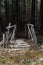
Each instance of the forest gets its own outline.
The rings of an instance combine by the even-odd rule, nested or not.
[[[43,0],[0,0],[0,65],[43,65]]]
[[[20,30],[22,29],[25,30],[23,29],[26,23],[30,23],[34,24],[34,25],[37,31],[38,29],[39,33],[41,31],[42,34],[43,32],[43,0],[0,0],[0,31],[4,31],[6,26],[7,26],[10,21],[12,24],[17,24],[19,26],[17,27],[19,31]]]

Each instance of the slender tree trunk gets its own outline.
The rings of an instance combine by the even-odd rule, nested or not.
[[[0,1],[0,33],[1,31],[2,24],[1,17],[1,0]]]
[[[32,0],[32,4],[31,11],[31,23],[35,25],[35,0]]]
[[[17,32],[19,30],[19,26],[20,24],[18,20],[18,0],[16,0],[16,18],[17,28]]]
[[[43,32],[43,0],[41,0],[40,12],[40,16],[41,22],[41,29]]]
[[[6,20],[5,25],[6,27],[9,21],[8,20],[9,14],[8,10],[9,10],[8,6],[8,2],[9,1],[5,0],[5,14]]]
[[[14,19],[13,14],[14,14],[13,3],[14,3],[13,0],[12,1],[12,22],[14,22],[13,17]]]

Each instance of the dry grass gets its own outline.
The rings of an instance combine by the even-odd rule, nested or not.
[[[31,45],[30,49],[29,49],[22,51],[22,53],[25,52],[25,54],[24,55],[20,55],[16,54],[19,52],[17,50],[15,54],[14,51],[8,52],[8,50],[3,50],[5,49],[0,48],[0,65],[43,65],[43,61],[37,60],[42,57],[43,57],[43,51],[41,49],[37,51],[37,50],[34,49],[34,46],[32,41],[31,40],[29,41],[30,40],[25,40],[27,43]],[[21,51],[20,50],[20,52],[21,52]]]

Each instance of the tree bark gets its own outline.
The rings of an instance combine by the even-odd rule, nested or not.
[[[32,0],[32,4],[31,11],[31,23],[35,25],[35,0]]]
[[[41,24],[41,29],[43,32],[43,0],[41,0],[40,12],[40,16]]]

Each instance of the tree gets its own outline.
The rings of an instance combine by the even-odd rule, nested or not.
[[[41,24],[41,29],[43,32],[43,0],[41,0],[40,12],[40,16]]]
[[[0,0],[0,33],[2,30],[2,15],[1,10],[2,2],[1,4],[2,0]]]
[[[35,0],[32,0],[32,4],[31,11],[31,23],[35,25]]]

